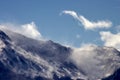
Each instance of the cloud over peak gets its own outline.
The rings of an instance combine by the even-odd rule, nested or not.
[[[89,20],[83,16],[82,15],[78,15],[75,11],[64,10],[62,13],[62,14],[66,14],[70,15],[74,18],[80,22],[81,22],[81,23],[84,27],[86,30],[92,30],[98,28],[108,28],[112,26],[112,22],[108,20],[99,20],[95,22]]]
[[[32,23],[22,25],[21,28],[22,26],[22,31],[24,31],[24,34],[29,37],[31,37],[35,39],[35,38],[39,38],[42,37],[40,32],[38,31],[36,26],[34,22],[30,22]]]
[[[34,22],[32,22],[30,23],[21,25],[17,25],[9,23],[5,23],[0,25],[0,29],[7,29],[18,33],[26,36],[34,39],[42,39],[42,35],[41,34],[38,30],[37,27]]]
[[[119,51],[120,49],[120,33],[118,33],[114,34],[109,31],[102,31],[101,33],[100,31],[101,39],[104,43],[105,46],[113,47],[118,49]]]

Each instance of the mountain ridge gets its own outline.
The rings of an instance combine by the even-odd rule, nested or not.
[[[93,47],[93,50],[90,50],[86,51],[87,47],[84,51],[84,49],[79,49],[76,51],[73,50],[72,48],[63,46],[50,40],[48,41],[40,41],[28,38],[22,35],[11,31],[6,30],[0,30],[0,44],[1,48],[0,53],[0,65],[1,63],[0,70],[0,75],[4,75],[5,76],[0,76],[0,80],[10,80],[7,78],[14,78],[11,76],[15,75],[17,77],[14,79],[10,79],[13,80],[19,80],[19,78],[23,77],[23,80],[70,80],[74,79],[83,80],[95,80],[105,78],[104,74],[109,75],[106,77],[112,76],[116,70],[120,68],[120,64],[119,66],[120,60],[120,52],[114,49],[114,48],[100,47]],[[95,77],[94,75],[96,71],[93,71],[90,75],[90,71],[88,70],[92,69],[100,71],[98,70],[108,69],[109,70],[97,72]],[[74,60],[73,56],[79,54],[78,56],[83,62],[78,63],[81,65],[76,65],[79,64],[75,61],[81,61],[75,57],[76,60]],[[105,73],[107,72],[110,72],[110,74]],[[87,56],[85,55],[89,55],[89,59]],[[92,60],[96,60],[95,62]],[[74,54],[75,51],[76,54]],[[108,64],[105,63],[109,62],[108,63]],[[8,76],[8,77],[6,76],[7,74]],[[93,54],[88,54],[91,53]],[[95,66],[90,66],[93,65]],[[1,78],[3,77],[4,79]],[[107,79],[110,80],[112,79]],[[82,58],[83,56],[83,60]],[[109,69],[108,67],[109,65]],[[5,70],[5,74],[4,72]]]

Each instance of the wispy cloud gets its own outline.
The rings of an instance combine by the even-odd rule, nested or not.
[[[34,22],[31,22],[31,23],[20,25],[18,25],[10,23],[4,23],[0,25],[0,28],[11,30],[13,31],[21,34],[34,39],[41,39],[42,37],[41,33],[38,31],[37,27]]]
[[[112,22],[108,20],[99,20],[95,22],[93,21],[88,20],[88,19],[81,15],[79,15],[74,11],[65,10],[61,13],[63,14],[67,14],[70,15],[74,18],[80,22],[81,22],[81,23],[87,31],[88,29],[91,30],[98,28],[110,28],[112,26]]]
[[[120,33],[114,34],[109,31],[102,31],[101,33],[100,31],[101,39],[103,42],[104,40],[104,45],[107,46],[117,48],[119,51],[120,49]]]

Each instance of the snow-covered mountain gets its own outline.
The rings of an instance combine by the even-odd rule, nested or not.
[[[1,30],[0,31],[0,80],[120,80],[120,52],[113,48],[106,47],[90,46],[84,47],[77,49],[69,47],[63,46],[50,40],[46,41],[36,40],[29,38],[25,36],[8,30],[3,29]]]

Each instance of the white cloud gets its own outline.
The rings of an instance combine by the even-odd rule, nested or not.
[[[34,22],[33,22],[26,24],[22,25],[18,25],[10,23],[4,23],[0,25],[0,28],[7,29],[21,34],[34,39],[42,39],[42,35],[41,34],[38,30],[37,27]]]
[[[92,29],[101,28],[108,28],[112,26],[112,22],[107,20],[99,20],[95,22],[89,20],[84,17],[85,16],[79,15],[74,11],[65,10],[65,11],[62,12],[62,13],[70,15],[74,18],[80,22],[81,22],[85,29],[94,30]]]
[[[117,48],[119,51],[120,49],[120,33],[114,34],[109,31],[102,31],[101,33],[100,31],[101,39],[103,42],[104,40],[104,45],[107,46]]]

